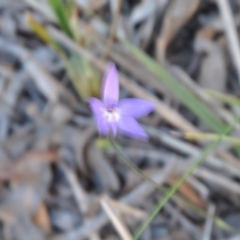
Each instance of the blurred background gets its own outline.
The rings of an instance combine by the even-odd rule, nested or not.
[[[131,240],[137,229],[149,215],[157,203],[191,165],[228,125],[232,124],[240,112],[240,48],[239,41],[240,19],[240,0],[235,0],[0,0],[0,240],[78,240],[82,239],[99,240]],[[240,212],[240,124],[236,123],[231,132],[179,188],[177,192],[145,230],[140,240],[239,240]],[[107,139],[100,137],[88,104],[89,97],[100,97],[102,77],[109,62],[114,62],[118,69],[121,88],[120,98],[133,97],[154,101],[156,107],[155,112],[139,120],[149,135],[149,142],[143,142],[118,135],[116,141],[121,152],[159,185],[161,190],[143,179],[126,166]]]

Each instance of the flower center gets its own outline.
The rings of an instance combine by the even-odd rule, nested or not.
[[[113,107],[109,108],[108,108],[103,111],[104,119],[105,117],[106,121],[111,123],[114,122],[118,122],[120,119],[120,114],[118,109],[116,108],[111,108]]]

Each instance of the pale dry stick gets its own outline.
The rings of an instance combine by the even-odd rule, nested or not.
[[[225,159],[226,161],[227,162],[236,168],[240,171],[240,164],[239,159],[238,159],[230,153],[228,152],[223,151],[219,151],[218,154],[221,158]]]
[[[105,50],[105,54],[104,54],[103,58],[105,61],[108,57],[111,51],[114,40],[116,33],[116,28],[118,27],[118,23],[120,15],[122,3],[122,0],[117,0],[117,4],[114,16],[110,30],[110,32],[109,36]]]
[[[193,176],[191,176],[185,181],[189,184],[194,187],[195,190],[199,193],[203,200],[209,199],[208,198],[210,194],[210,189],[196,178]]]
[[[233,62],[235,66],[236,70],[238,74],[238,79],[240,84],[240,47],[239,43],[238,36],[234,20],[230,7],[230,4],[228,0],[216,0],[216,2],[218,5],[224,25],[225,32],[227,36],[229,49],[232,57]]]
[[[174,137],[163,132],[151,127],[145,127],[145,128],[150,135],[154,138],[155,138],[159,140],[165,145],[174,149],[182,153],[187,154],[193,158],[197,158],[202,154],[202,150],[199,148],[191,145],[185,142],[178,139],[175,139]],[[236,169],[236,167],[230,165],[223,160],[212,155],[211,155],[206,158],[205,163],[206,163],[222,171],[224,171],[233,176],[239,176],[239,169]]]
[[[211,236],[213,224],[213,218],[210,218],[208,217],[204,227],[203,233],[202,240],[211,240]],[[215,205],[212,205],[212,203],[209,207],[208,212],[209,216],[214,216],[215,211],[216,209]]]
[[[52,240],[80,240],[89,237],[92,233],[92,232],[100,230],[103,226],[107,224],[109,220],[105,213],[103,212],[102,212],[92,219],[87,220],[80,228],[73,230],[72,231],[67,233],[61,234],[52,238]],[[146,197],[152,193],[155,189],[155,188],[152,184],[148,182],[143,183],[137,187],[131,192],[126,195],[119,200],[121,203],[128,204],[135,206],[137,206],[144,201]],[[173,162],[169,162],[166,166],[161,172],[155,173],[151,176],[154,181],[160,185],[165,182],[171,172],[171,170],[173,167]]]
[[[89,200],[87,194],[83,188],[81,186],[76,176],[66,165],[62,164],[60,164],[60,166],[66,177],[72,189],[73,193],[74,196],[79,209],[79,212],[86,215],[89,209],[89,203],[88,205]]]
[[[223,189],[227,192],[230,192],[240,195],[240,185],[236,182],[223,176],[224,175],[217,174],[204,168],[200,167],[193,172],[193,176],[197,177],[206,181],[210,182],[221,189]]]
[[[146,91],[146,90],[128,78],[124,75],[120,73],[119,76],[121,85],[134,95],[140,98],[146,99],[155,103],[156,105],[156,112],[167,121],[174,126],[182,130],[187,131],[187,129],[191,129],[193,131],[199,131],[194,126],[183,117],[164,103],[151,93]],[[52,27],[48,27],[49,33],[61,43],[65,45],[69,48],[86,58],[90,62],[96,66],[96,67],[104,73],[107,67],[107,63],[101,60],[101,61],[94,55],[87,50],[78,45],[57,29]]]
[[[75,103],[75,99],[71,93],[65,88],[51,75],[38,63],[27,49],[13,42],[10,42],[1,38],[0,41],[0,49],[4,49],[4,51],[7,51],[13,54],[19,58],[23,64],[26,70],[31,76],[40,90],[47,99],[52,102],[57,102],[60,97],[60,95],[64,95],[70,102]]]
[[[56,23],[57,21],[57,20],[53,12],[49,6],[50,5],[44,4],[44,2],[43,1],[39,2],[41,1],[31,0],[23,0],[34,9],[37,11],[38,11],[44,15],[48,20],[53,22]]]
[[[131,234],[120,218],[114,211],[111,205],[106,196],[102,196],[100,200],[101,205],[110,219],[110,220],[121,237],[121,239],[126,240],[132,240],[133,238],[131,235]]]
[[[201,168],[197,168],[193,173],[193,175],[203,179],[206,181],[208,181],[219,187],[220,189],[224,189],[228,192],[230,192],[240,195],[240,185],[232,180],[228,179],[223,176],[210,171],[206,169]]]
[[[109,198],[108,200],[115,209],[123,214],[128,215],[141,220],[147,217],[147,213],[144,211],[122,203],[116,200],[112,199]]]

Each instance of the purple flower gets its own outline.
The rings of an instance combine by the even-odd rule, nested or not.
[[[104,78],[102,94],[103,101],[95,98],[90,98],[90,106],[94,114],[97,121],[98,128],[100,135],[107,135],[110,130],[115,138],[118,128],[122,134],[132,137],[145,139],[149,137],[144,130],[135,119],[143,116],[150,113],[154,110],[154,104],[151,102],[145,100],[134,98],[123,99],[118,102],[119,96],[119,87],[118,76],[116,68],[114,64],[111,64]]]

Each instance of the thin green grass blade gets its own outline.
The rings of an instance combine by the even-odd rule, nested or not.
[[[159,202],[152,212],[148,218],[142,225],[136,233],[133,240],[137,240],[142,234],[147,227],[153,220],[155,217],[164,206],[171,198],[176,192],[181,185],[192,173],[204,160],[213,150],[221,141],[224,136],[230,133],[230,132],[239,120],[240,118],[239,116],[234,122],[234,123],[227,127],[215,142],[212,143],[203,153],[197,161],[195,161],[177,182],[166,194],[163,199]]]
[[[221,122],[205,104],[200,101],[193,93],[179,82],[171,75],[161,66],[155,61],[145,53],[135,46],[127,41],[121,39],[121,41],[134,56],[151,71],[158,77],[160,81],[168,87],[170,91],[172,91],[185,106],[187,107],[198,117],[208,126],[216,132],[221,133],[222,129],[227,126]]]
[[[49,3],[53,10],[58,20],[58,22],[63,31],[71,38],[73,38],[73,36],[70,25],[69,24],[70,19],[72,10],[73,10],[73,4],[69,1],[71,0],[66,1],[66,3],[65,3],[61,0],[49,0]]]

